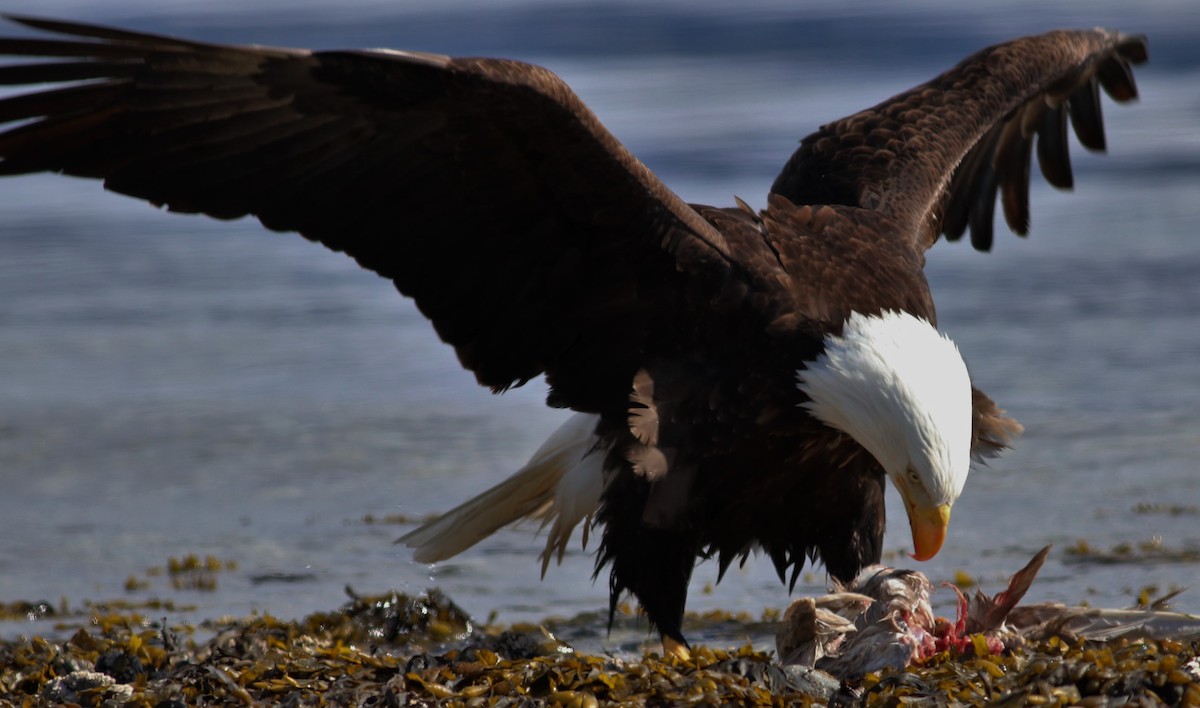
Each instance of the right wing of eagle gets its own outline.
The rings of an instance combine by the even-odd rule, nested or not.
[[[10,19],[66,38],[0,38],[0,55],[42,57],[35,63],[0,66],[0,84],[61,86],[0,100],[0,123],[16,124],[0,135],[0,175],[51,171],[103,180],[107,188],[176,210],[229,219],[252,214],[273,230],[294,231],[352,257],[411,297],[480,383],[499,391],[547,372],[555,403],[586,411],[624,403],[644,339],[665,318],[674,319],[682,270],[711,268],[720,275],[730,264],[723,237],[627,151],[559,78],[547,70],[519,62],[390,51],[311,51],[203,43],[82,24],[27,18]]]

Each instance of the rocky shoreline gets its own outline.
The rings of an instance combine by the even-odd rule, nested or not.
[[[338,609],[289,622],[266,616],[212,620],[196,626],[171,626],[131,608],[100,612],[95,606],[68,638],[59,641],[37,636],[0,641],[0,703],[27,706],[74,704],[86,706],[285,705],[463,705],[467,706],[645,704],[806,704],[885,705],[915,701],[922,705],[1200,705],[1200,638],[1142,638],[1099,641],[1054,634],[998,655],[945,650],[901,671],[890,669],[841,682],[811,668],[778,665],[773,654],[748,647],[728,649],[698,647],[689,662],[662,658],[657,654],[582,656],[542,627],[480,627],[437,590],[414,598],[397,593],[354,598]],[[4,607],[8,616],[54,610],[43,603],[10,603]]]

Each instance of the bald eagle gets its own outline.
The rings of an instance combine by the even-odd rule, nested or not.
[[[1025,234],[1032,151],[1051,185],[1071,186],[1067,122],[1087,149],[1105,148],[1098,86],[1120,103],[1137,97],[1130,66],[1146,59],[1145,39],[1102,30],[1056,31],[987,48],[928,82],[804,137],[770,189],[765,210],[688,205],[620,144],[566,85],[548,70],[516,61],[396,51],[314,51],[211,44],[69,22],[10,18],[47,34],[0,39],[0,54],[36,58],[0,68],[0,85],[43,85],[0,101],[0,174],[51,172],[102,179],[107,188],[175,210],[229,219],[253,214],[270,230],[293,231],[350,256],[412,298],[479,383],[498,392],[545,375],[549,404],[576,412],[517,476],[404,538],[424,561],[450,556],[512,520],[539,515],[552,522],[542,570],[581,521],[602,527],[595,571],[608,568],[612,603],[632,591],[671,653],[687,655],[682,623],[689,577],[698,558],[715,557],[721,570],[759,548],[792,583],[805,560],[819,558],[835,580],[848,581],[881,556],[886,479],[904,500],[917,560],[937,554],[972,461],[1006,448],[1020,427],[975,387],[957,347],[939,331],[923,268],[925,251],[943,235],[989,250],[997,194],[1010,229]]]

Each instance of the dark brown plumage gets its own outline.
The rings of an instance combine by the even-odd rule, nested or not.
[[[630,155],[562,81],[545,69],[513,61],[377,51],[320,52],[207,44],[72,23],[13,18],[59,38],[0,38],[0,54],[37,57],[32,63],[0,67],[0,84],[64,84],[0,100],[0,122],[16,124],[0,136],[0,175],[50,171],[102,179],[108,188],[175,210],[228,218],[254,214],[270,229],[296,232],[352,257],[411,297],[480,383],[499,391],[545,374],[552,404],[595,415],[609,481],[598,516],[605,528],[596,570],[611,565],[611,594],[632,590],[663,635],[680,642],[687,581],[698,556],[714,553],[723,567],[761,546],[783,575],[816,554],[843,581],[881,556],[885,470],[861,440],[813,416],[795,376],[823,354],[851,316],[902,312],[936,324],[933,303],[923,274],[924,252],[942,233],[955,240],[969,227],[975,247],[989,249],[997,193],[1013,231],[1027,230],[1029,170],[1034,143],[1045,178],[1057,186],[1070,186],[1067,119],[1087,148],[1104,148],[1097,85],[1121,102],[1137,95],[1128,65],[1145,60],[1145,40],[1104,31],[1054,32],[985,49],[929,83],[823,128],[804,140],[776,180],[765,211],[687,205]],[[973,389],[970,447],[977,456],[995,454],[1020,429],[982,393]]]

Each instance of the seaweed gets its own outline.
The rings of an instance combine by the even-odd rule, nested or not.
[[[0,641],[0,702],[32,706],[61,704],[154,706],[282,704],[287,705],[461,705],[742,704],[746,705],[829,704],[896,705],[902,703],[1028,705],[1194,704],[1200,700],[1200,642],[1138,638],[1100,642],[1051,636],[1001,654],[947,650],[903,670],[888,670],[841,682],[810,668],[779,665],[773,655],[747,646],[729,649],[697,647],[688,662],[656,654],[582,656],[541,626],[480,627],[439,590],[414,597],[395,592],[363,597],[348,590],[351,599],[338,609],[290,622],[267,616],[205,622],[202,627],[172,627],[120,609],[94,616],[89,624],[61,642],[39,637]]]

